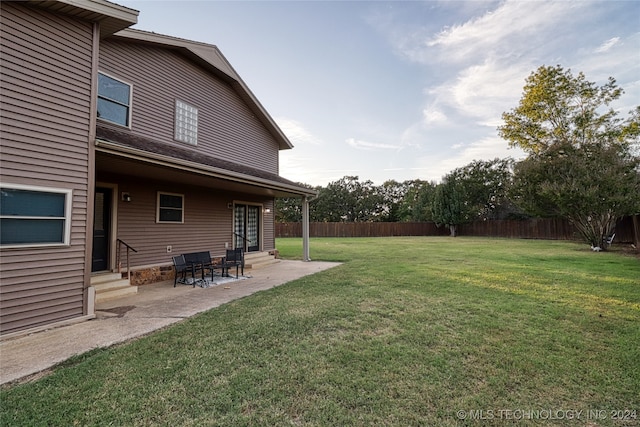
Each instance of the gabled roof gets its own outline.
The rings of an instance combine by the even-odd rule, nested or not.
[[[28,0],[27,3],[56,12],[93,22],[99,22],[101,37],[105,37],[137,23],[138,11],[104,0]]]
[[[278,143],[280,150],[293,148],[292,144],[273,119],[233,68],[218,48],[214,45],[178,38],[155,33],[127,28],[113,35],[122,39],[162,46],[173,49],[179,50],[187,56],[229,84],[248,106],[260,121],[272,135]]]

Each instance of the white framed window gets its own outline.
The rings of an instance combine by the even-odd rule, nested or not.
[[[190,144],[197,145],[198,123],[198,110],[197,108],[179,100],[176,100],[175,117],[175,132],[174,139],[178,141],[185,142]]]
[[[157,195],[157,205],[156,222],[161,223],[184,223],[184,195],[172,193],[158,192]]]
[[[132,85],[122,81],[103,73],[98,73],[98,91],[97,110],[98,118],[112,122],[123,126],[130,127],[131,115],[131,103]]]
[[[55,188],[30,186],[3,183],[0,188],[0,246],[5,247],[69,246],[70,242],[70,231],[72,200],[72,190]]]

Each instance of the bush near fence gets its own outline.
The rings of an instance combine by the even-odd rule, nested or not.
[[[528,220],[499,220],[477,221],[459,226],[459,236],[477,236],[534,239],[567,240],[579,240],[576,230],[566,219],[530,219]],[[437,227],[433,222],[367,222],[353,223],[331,222],[311,222],[309,230],[310,237],[380,237],[403,236],[449,236],[449,230],[445,227]],[[614,243],[634,243],[634,228],[632,218],[627,216],[617,224]],[[277,237],[302,237],[302,223],[276,223],[275,232]]]

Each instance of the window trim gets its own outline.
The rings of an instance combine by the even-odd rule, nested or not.
[[[73,190],[71,189],[48,187],[27,185],[7,183],[1,183],[0,188],[4,188],[14,190],[28,191],[46,193],[65,194],[64,217],[21,216],[15,215],[0,215],[0,218],[17,219],[64,219],[63,236],[63,241],[50,243],[29,243],[17,244],[13,243],[4,245],[0,243],[0,247],[4,249],[19,248],[39,248],[62,247],[70,247],[71,226],[73,199]]]
[[[174,140],[180,142],[188,144],[194,146],[198,146],[198,129],[199,125],[198,122],[199,110],[196,106],[177,98],[176,97],[174,105],[175,106],[174,113]],[[188,137],[184,138],[179,138],[178,131],[179,116],[178,111],[180,104],[191,108],[195,110],[196,122],[195,127],[195,131],[189,129],[189,133],[194,133],[195,137],[192,139]]]
[[[156,213],[156,223],[163,224],[184,224],[185,206],[185,198],[184,194],[175,193],[160,191],[157,192]],[[182,206],[180,210],[181,212],[181,221],[164,221],[160,220],[160,209],[161,211],[160,201],[161,195],[177,196],[181,198],[182,202]],[[165,208],[163,209],[172,209],[179,210],[176,208]]]
[[[131,130],[133,103],[133,84],[116,77],[108,73],[102,71],[98,71],[98,76],[95,78],[99,79],[99,75],[101,74],[128,86],[129,88],[129,101],[127,115],[127,124],[123,124],[115,122],[105,118],[97,117],[97,119],[106,122],[127,128]],[[111,102],[118,103],[117,102],[105,97],[100,95],[99,90],[99,85],[97,80],[96,83],[96,115],[98,111],[97,102],[101,98]],[[117,105],[125,105],[119,103]]]

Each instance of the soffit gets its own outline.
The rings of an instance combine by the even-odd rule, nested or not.
[[[138,11],[108,1],[102,0],[29,0],[28,3],[54,12],[63,14],[92,22],[100,22],[100,27],[101,37],[105,37],[137,23]]]
[[[155,142],[150,139],[102,126],[98,126],[96,144],[97,148],[96,165],[98,171],[105,171],[149,178],[159,177],[176,182],[183,182],[188,184],[240,192],[278,197],[314,196],[318,193],[314,189],[309,189],[275,174],[219,159],[190,150]]]

